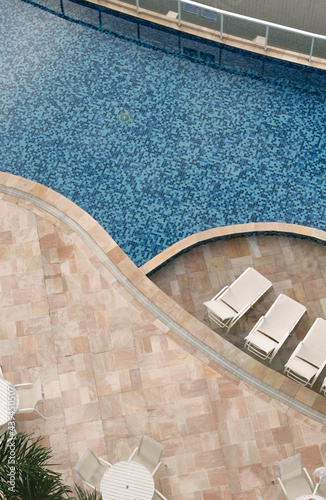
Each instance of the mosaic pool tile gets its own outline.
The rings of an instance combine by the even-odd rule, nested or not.
[[[139,266],[173,243],[195,232],[222,225],[255,221],[276,221],[294,223],[326,229],[325,217],[326,209],[325,191],[326,127],[325,117],[326,73],[249,53],[174,32],[121,14],[114,15],[102,7],[101,12],[86,2],[40,0],[41,10],[33,1],[7,0],[0,10],[0,76],[1,86],[0,147],[1,169],[42,183],[65,195],[91,214]],[[120,121],[121,114],[131,115],[128,124]]]

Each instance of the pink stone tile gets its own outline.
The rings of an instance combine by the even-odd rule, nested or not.
[[[194,359],[191,350],[129,296],[78,237],[61,231],[60,223],[57,228],[38,214],[37,225],[40,241],[24,241],[29,232],[35,238],[36,232],[23,229],[35,226],[35,217],[30,208],[14,207],[13,216],[0,229],[14,234],[16,247],[2,252],[4,257],[19,260],[3,260],[0,267],[0,308],[3,322],[0,326],[1,360],[5,377],[15,383],[33,380],[39,372],[44,383],[45,399],[40,406],[49,418],[44,422],[34,416],[17,418],[19,428],[37,435],[44,435],[46,444],[51,445],[67,481],[72,481],[71,468],[88,447],[113,462],[127,458],[145,432],[166,446],[163,457],[163,464],[155,482],[170,500],[252,500],[259,492],[269,500],[274,500],[271,479],[276,477],[275,462],[300,451],[309,468],[321,466],[326,456],[325,439],[321,431],[282,405],[275,405],[270,399],[248,387],[203,356]],[[242,271],[248,258],[269,270],[274,279],[292,296],[305,302],[307,292],[297,274],[301,270],[292,267],[291,288],[284,273],[286,265],[295,266],[309,260],[304,272],[310,282],[319,281],[318,269],[311,264],[312,254],[305,244],[298,250],[289,251],[290,237],[286,245],[267,243],[260,246],[256,237],[256,244],[237,243],[228,255],[227,242],[220,242],[221,248],[210,245],[209,251],[199,248],[192,263],[187,255],[179,265],[175,260],[175,277],[169,272],[164,282],[173,293],[180,292],[189,307],[213,297],[212,283],[218,289],[234,280]],[[163,294],[157,296],[158,303],[178,317],[181,323],[201,338],[216,341],[215,349],[221,349],[222,341],[204,325],[179,309],[173,309]],[[271,292],[248,316],[248,323],[256,321],[277,296]],[[140,275],[119,251],[114,251],[112,257],[140,281]],[[318,299],[310,299],[310,309],[314,314],[323,312]],[[285,380],[284,391],[294,393],[291,381]],[[207,260],[213,274],[211,280],[206,264]],[[312,284],[307,294],[317,293]],[[43,268],[38,257],[42,248]],[[144,282],[146,292],[154,290]],[[202,318],[202,311],[198,309],[198,318]],[[9,217],[10,209],[2,212]],[[303,323],[303,335],[308,330]],[[71,213],[79,213],[71,207]],[[321,395],[315,404],[320,404]]]
[[[116,351],[113,353],[116,370],[122,370],[127,369],[138,368],[138,362],[135,350],[133,349],[123,349]]]
[[[215,430],[216,426],[214,417],[212,413],[201,415],[194,417],[188,418],[186,419],[186,423],[189,434],[208,431]]]

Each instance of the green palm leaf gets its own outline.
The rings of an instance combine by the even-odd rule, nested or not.
[[[0,498],[7,500],[63,500],[74,499],[70,495],[72,490],[62,483],[61,474],[53,471],[48,468],[48,463],[52,456],[52,451],[42,445],[40,436],[33,442],[28,434],[19,433],[9,442],[10,434],[8,430],[3,436],[0,446]]]

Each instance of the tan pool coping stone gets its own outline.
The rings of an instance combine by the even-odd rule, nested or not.
[[[141,19],[176,30],[182,33],[186,33],[215,42],[247,51],[281,60],[319,69],[326,70],[326,60],[318,57],[312,57],[311,61],[308,60],[307,54],[300,53],[282,49],[268,45],[266,51],[260,44],[255,44],[251,41],[227,34],[224,34],[222,40],[220,37],[220,32],[203,27],[201,28],[193,24],[182,21],[181,26],[178,26],[177,19],[140,8],[138,14],[135,6],[116,0],[87,0],[88,2],[111,9],[136,18]]]
[[[326,398],[272,370],[250,357],[189,314],[157,287],[146,275],[153,262],[157,265],[164,262],[164,258],[187,248],[187,244],[193,244],[228,234],[233,234],[270,229],[305,236],[312,236],[326,242],[326,232],[293,224],[269,223],[252,223],[212,229],[189,237],[166,250],[140,268],[135,265],[110,236],[92,217],[74,203],[58,193],[35,182],[8,173],[0,172],[0,198],[41,214],[58,227],[68,224],[72,233],[75,229],[87,233],[91,238],[87,243],[94,252],[98,247],[103,253],[103,258],[112,269],[116,268],[121,273],[120,282],[133,297],[144,305],[144,300],[153,305],[152,313],[162,322],[166,324],[169,335],[184,348],[202,360],[205,359],[213,370],[216,363],[246,382],[253,384],[254,378],[266,385],[260,389],[273,398],[273,392],[278,391],[282,402],[288,402],[289,406],[301,412],[308,411],[306,415],[324,424],[326,423]],[[138,289],[137,297],[132,292],[132,287]],[[167,316],[174,323],[169,325],[166,321]],[[51,206],[51,213],[46,208],[46,203]],[[185,336],[186,331],[190,336]]]

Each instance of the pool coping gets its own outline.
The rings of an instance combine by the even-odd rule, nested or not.
[[[326,232],[293,224],[275,223],[251,223],[211,229],[191,236],[173,245],[143,266],[138,268],[103,228],[88,213],[60,194],[36,182],[4,172],[0,172],[0,187],[1,199],[11,202],[30,210],[40,208],[43,214],[48,213],[47,218],[57,226],[61,224],[77,233],[124,288],[162,323],[166,325],[168,335],[183,348],[205,363],[213,369],[224,369],[226,375],[240,380],[252,386],[271,401],[275,400],[283,406],[287,414],[300,413],[322,425],[326,425],[326,398],[319,394],[298,384],[250,357],[187,312],[156,286],[146,275],[151,263],[156,265],[164,259],[169,258],[191,245],[229,234],[243,234],[254,231],[284,231],[303,236],[310,236],[326,242]]]
[[[196,233],[177,242],[161,252],[140,267],[146,275],[150,275],[169,261],[197,246],[208,242],[224,238],[241,237],[266,233],[270,235],[274,234],[286,236],[295,236],[302,237],[326,244],[326,232],[316,228],[289,223],[275,222],[254,222],[250,223],[236,224],[218,227]]]

